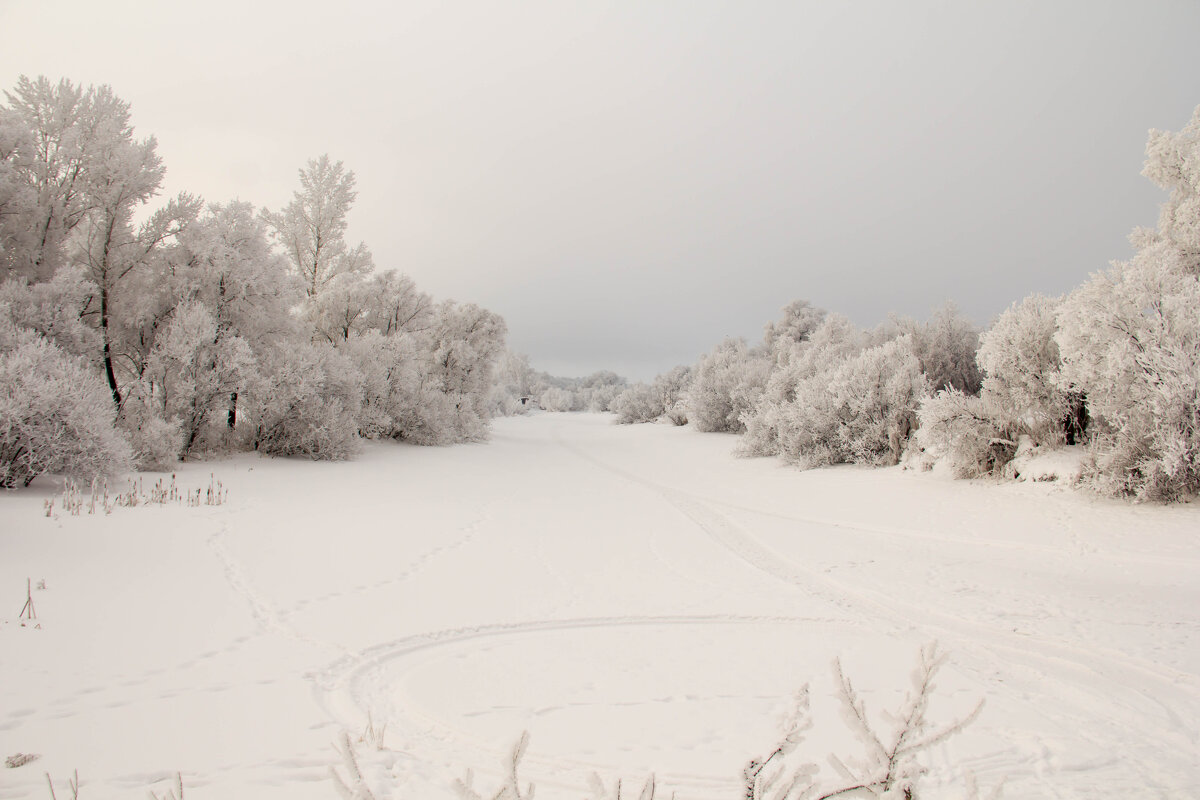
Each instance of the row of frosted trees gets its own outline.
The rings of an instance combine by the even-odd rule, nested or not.
[[[948,306],[926,323],[893,318],[873,330],[861,330],[845,318],[797,301],[785,308],[782,319],[767,326],[764,341],[752,347],[742,340],[725,340],[692,368],[677,368],[649,384],[631,387],[611,403],[621,422],[637,422],[667,416],[679,425],[689,421],[700,430],[744,433],[740,448],[745,455],[779,456],[804,467],[850,462],[882,465],[910,459],[925,466],[942,460],[960,477],[1012,473],[1008,466],[1021,448],[1086,445],[1083,481],[1106,494],[1172,501],[1200,491],[1200,108],[1189,124],[1179,133],[1151,131],[1143,174],[1169,193],[1156,229],[1136,230],[1131,238],[1137,253],[1128,261],[1116,263],[1063,297],[1029,296],[1004,312],[982,333]]]
[[[290,204],[278,211],[257,210],[247,203],[207,204],[185,193],[152,208],[165,173],[153,138],[135,138],[128,105],[108,89],[22,78],[0,110],[0,487],[24,486],[40,473],[61,471],[84,476],[139,466],[161,466],[202,452],[253,449],[272,454],[338,459],[350,456],[362,436],[442,444],[483,439],[488,431],[493,367],[504,348],[504,320],[474,305],[433,301],[402,274],[376,271],[368,248],[346,242],[347,214],[356,198],[354,174],[325,156],[307,163]]]

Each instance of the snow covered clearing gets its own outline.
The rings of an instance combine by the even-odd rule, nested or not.
[[[637,788],[649,771],[681,798],[738,798],[745,762],[773,750],[793,692],[811,682],[815,725],[804,746],[808,756],[855,755],[838,714],[829,662],[837,656],[872,710],[898,705],[919,646],[936,638],[949,656],[933,699],[932,718],[947,721],[986,701],[982,714],[965,732],[927,754],[926,797],[961,797],[965,769],[986,788],[1006,779],[1005,796],[1022,798],[1185,797],[1200,792],[1200,507],[1133,506],[1089,497],[1054,483],[953,482],[928,473],[851,467],[798,472],[771,460],[735,460],[733,438],[666,426],[618,426],[602,415],[542,414],[496,421],[492,443],[441,449],[372,443],[356,461],[335,464],[251,456],[179,466],[177,481],[183,488],[207,487],[212,473],[230,490],[224,505],[117,508],[110,515],[46,516],[43,503],[60,489],[48,478],[0,498],[0,754],[37,753],[40,759],[0,772],[0,798],[48,797],[44,772],[61,788],[77,768],[84,800],[163,793],[178,770],[189,798],[332,798],[338,732],[384,729],[382,747],[359,746],[360,761],[376,797],[452,798],[451,781],[471,767],[482,789],[499,785],[505,755],[524,729],[532,734],[521,776],[538,784],[539,797],[585,797],[590,773]],[[17,618],[32,578],[38,624]]]

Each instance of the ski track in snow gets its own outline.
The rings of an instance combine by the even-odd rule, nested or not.
[[[824,576],[775,552],[713,507],[718,504],[647,479],[599,459],[576,444],[562,439],[556,430],[553,438],[558,445],[600,468],[658,494],[732,554],[771,577],[836,606],[881,629],[920,630],[950,648],[955,668],[970,675],[983,688],[998,679],[1029,686],[1026,696],[1045,693],[1044,682],[1054,682],[1058,699],[1072,704],[1079,713],[1066,718],[1040,706],[1033,710],[1073,731],[1104,753],[1113,743],[1086,732],[1097,707],[1106,708],[1118,697],[1125,714],[1109,719],[1113,729],[1137,732],[1125,744],[1174,751],[1194,759],[1200,740],[1195,716],[1181,716],[1175,708],[1200,708],[1200,694],[1193,676],[1107,650],[1069,645],[1043,637],[1017,634],[949,614],[941,607],[917,606]],[[1130,786],[1143,796],[1178,797],[1192,789],[1188,784],[1163,784],[1162,777],[1144,766],[1136,754],[1124,753],[1123,764],[1137,772],[1139,781]],[[1040,765],[996,755],[963,765],[983,778],[1000,779],[1020,773],[1041,772]],[[962,545],[962,540],[896,528],[838,523],[829,526],[882,536],[916,537]],[[1083,770],[1112,763],[1103,761],[1066,767]],[[790,521],[826,526],[824,521],[787,517]],[[984,547],[1015,547],[1008,543],[982,541]],[[1039,787],[1054,795],[1052,779]],[[1146,563],[1165,563],[1154,559],[1142,559]],[[749,513],[762,513],[752,509],[738,508]]]
[[[495,639],[638,627],[718,626],[743,625],[854,625],[841,618],[733,615],[623,616],[541,620],[465,627],[423,633],[376,645],[337,661],[318,673],[312,674],[314,699],[330,716],[349,730],[362,730],[370,712],[376,720],[385,719],[398,737],[420,740],[423,759],[433,756],[447,775],[469,764],[487,775],[488,767],[506,752],[502,742],[480,740],[442,717],[432,717],[395,704],[388,698],[394,686],[404,680],[411,657],[419,653]],[[580,758],[546,758],[530,752],[522,763],[540,773],[538,783],[569,791],[583,791],[591,774],[607,775],[613,771],[611,764]],[[735,796],[742,784],[737,779],[721,776],[663,772],[659,778],[674,789],[700,791],[707,795]],[[404,796],[404,788],[397,788],[398,796]]]

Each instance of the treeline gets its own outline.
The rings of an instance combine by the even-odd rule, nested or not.
[[[482,440],[488,433],[494,363],[504,350],[505,324],[500,317],[475,305],[434,301],[403,274],[376,271],[369,249],[346,241],[347,216],[356,198],[354,174],[323,155],[300,170],[300,186],[287,206],[277,211],[259,210],[245,202],[209,203],[185,193],[152,208],[165,172],[153,138],[135,138],[128,105],[106,88],[22,77],[0,112],[0,487],[22,486],[46,471],[87,476],[137,467],[160,467],[202,452],[247,450],[339,460],[352,454],[361,437],[402,439],[424,445]]]
[[[806,468],[846,462],[885,465],[907,460],[925,467],[944,461],[959,477],[1012,474],[1009,465],[1021,450],[1086,444],[1083,482],[1105,494],[1166,501],[1194,496],[1200,488],[1200,114],[1200,108],[1180,133],[1150,131],[1144,175],[1169,193],[1156,228],[1134,231],[1135,257],[1113,265],[1063,297],[1029,296],[1004,312],[982,333],[949,306],[925,323],[893,317],[871,331],[860,329],[845,318],[798,301],[785,308],[781,319],[768,325],[761,343],[727,339],[690,368],[678,368],[616,396],[610,407],[622,423],[668,418],[679,425],[690,421],[699,430],[743,433],[742,454],[780,457]]]

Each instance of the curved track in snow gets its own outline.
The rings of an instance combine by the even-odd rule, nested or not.
[[[1154,755],[1173,752],[1184,764],[1200,751],[1200,690],[1196,676],[1108,649],[1019,633],[952,613],[944,607],[901,600],[894,593],[837,580],[784,555],[763,543],[719,508],[757,515],[763,512],[705,498],[643,477],[600,458],[556,434],[555,443],[587,462],[658,494],[733,555],[770,578],[795,587],[884,632],[917,630],[940,642],[953,653],[954,666],[984,688],[999,681],[1017,687],[1032,711],[1091,745],[1097,756],[1074,764],[1056,765],[1060,769],[1085,771],[1119,762],[1131,781],[1124,791],[1144,797],[1175,798],[1194,790],[1194,785],[1162,776],[1151,765]],[[995,753],[967,766],[988,779],[1012,778],[1021,773],[1037,781],[1045,770],[1036,760]],[[866,536],[923,539],[961,544],[962,540],[885,526],[863,526],[784,516],[795,523],[847,530]],[[969,543],[982,548],[1024,549],[1012,543],[983,540]],[[1104,709],[1106,731],[1095,731],[1098,709]],[[1054,695],[1055,705],[1034,704],[1034,696]],[[1052,777],[1040,782],[1049,797],[1055,794]]]

